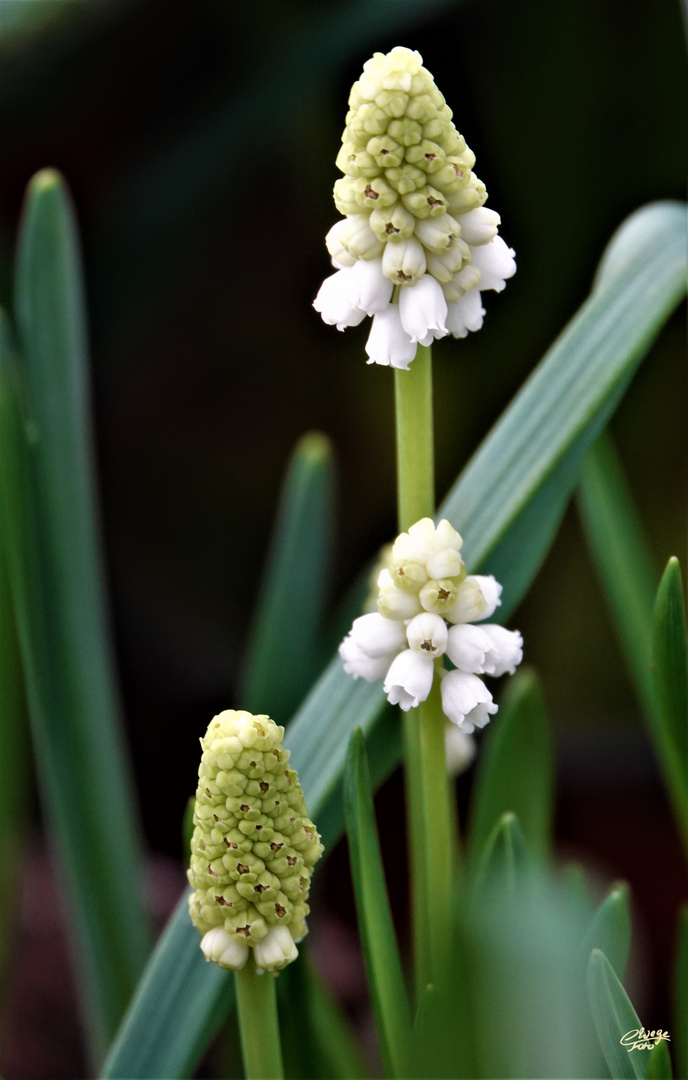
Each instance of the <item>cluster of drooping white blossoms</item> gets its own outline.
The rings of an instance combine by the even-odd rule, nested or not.
[[[188,881],[194,890],[189,901],[191,919],[202,934],[201,948],[207,959],[228,970],[241,970],[252,950],[258,972],[278,971],[297,957],[296,943],[307,934],[308,898],[312,869],[324,850],[316,829],[309,817],[296,771],[288,766],[289,753],[282,745],[283,729],[267,716],[227,710],[214,717],[201,744],[203,749],[194,812],[194,825]]]
[[[337,272],[325,280],[313,305],[326,322],[341,329],[359,324],[366,315],[374,317],[367,345],[368,362],[407,369],[416,354],[417,344],[429,345],[433,339],[446,336],[463,337],[483,326],[482,290],[502,290],[515,271],[514,253],[497,234],[500,216],[484,206],[487,196],[484,184],[471,171],[476,159],[452,121],[452,113],[418,53],[399,46],[386,55],[377,52],[364,66],[362,77],[352,88],[337,166],[346,175],[334,184],[335,205],[344,216],[328,233],[326,243]]]
[[[339,649],[346,673],[372,682],[383,678],[388,700],[406,710],[419,705],[430,693],[435,673],[441,678],[442,707],[446,717],[467,734],[485,726],[498,708],[480,675],[497,676],[514,672],[522,658],[522,634],[491,623],[474,624],[491,617],[500,603],[501,586],[492,576],[468,575],[460,554],[463,539],[445,518],[436,527],[431,518],[424,518],[398,537],[393,545],[391,565],[378,574],[377,611],[358,617]],[[444,656],[455,665],[450,671],[444,667]]]

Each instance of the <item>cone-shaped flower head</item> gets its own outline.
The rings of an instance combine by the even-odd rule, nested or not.
[[[418,53],[399,46],[386,55],[377,52],[364,66],[362,77],[352,88],[337,166],[344,175],[334,187],[335,204],[343,217],[327,234],[327,246],[337,273],[326,279],[313,305],[325,321],[341,329],[360,323],[366,314],[374,317],[367,348],[369,361],[407,369],[419,342],[424,345],[449,333],[460,338],[481,327],[484,313],[479,293],[489,289],[501,291],[515,271],[514,253],[497,234],[500,216],[486,207],[486,188],[473,171],[475,157],[453,123],[452,113]],[[362,277],[361,262],[367,266]]]
[[[370,682],[381,679],[389,701],[407,711],[426,699],[436,674],[442,679],[441,689],[444,714],[466,735],[485,725],[498,709],[479,675],[500,676],[514,671],[522,659],[523,642],[520,633],[492,624],[472,625],[491,617],[500,603],[501,587],[493,576],[468,575],[461,556],[462,538],[446,519],[436,524],[426,517],[398,536],[377,579],[377,611],[359,616],[339,648],[345,672]],[[445,666],[446,659],[455,666],[449,671]]]
[[[190,917],[203,936],[201,946],[206,958],[230,970],[239,970],[246,961],[252,947],[259,971],[276,971],[297,957],[295,943],[305,936],[311,870],[324,851],[318,833],[309,818],[296,772],[288,766],[289,752],[282,747],[283,729],[267,716],[227,710],[214,717],[201,744],[203,750],[196,795],[189,881],[194,891],[190,899]]]

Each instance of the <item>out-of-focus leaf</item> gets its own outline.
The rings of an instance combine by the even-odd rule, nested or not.
[[[613,1080],[645,1080],[650,1054],[648,1050],[629,1048],[620,1041],[632,1032],[639,1032],[642,1026],[624,989],[605,955],[597,948],[592,952],[588,965],[587,980],[590,1006],[600,1045]]]
[[[666,1040],[660,1040],[650,1052],[647,1074],[647,1080],[672,1080],[673,1075],[669,1047]]]
[[[631,940],[631,925],[628,886],[622,882],[612,887],[605,899],[595,913],[584,942],[583,949],[586,961],[594,948],[604,953],[614,970],[623,978],[625,972]]]
[[[345,816],[358,921],[379,1041],[387,1076],[403,1077],[408,1076],[407,1061],[410,1018],[397,942],[390,909],[380,851],[363,735],[357,728],[351,737],[344,788]]]
[[[484,441],[440,509],[438,517],[448,517],[462,533],[471,570],[482,568],[497,575],[505,588],[500,616],[506,620],[544,557],[579,478],[584,456],[609,418],[638,363],[685,290],[687,264],[684,207],[674,203],[659,203],[643,208],[625,222],[612,240],[605,259],[621,244],[629,254],[615,280],[597,287]],[[368,737],[383,713],[384,699],[379,685],[350,679],[335,656],[291,721],[285,739],[299,772],[311,816],[317,823],[319,810],[327,800],[336,809],[350,732],[358,724]],[[140,1070],[138,1049],[132,1040],[118,1039],[118,1052],[108,1059],[111,1076],[146,1077]],[[189,1027],[181,1028],[168,1024],[167,1059],[189,1062],[197,1034]],[[126,1019],[132,1031],[145,1030],[146,1012],[157,1009],[156,984],[150,981],[148,997],[138,996],[134,1007],[143,1015]],[[197,948],[194,936],[174,938],[171,949]],[[216,1007],[215,989],[209,984],[202,989],[207,1011]],[[336,835],[336,818],[332,814],[327,827]],[[393,741],[400,758],[401,738]]]
[[[688,647],[684,601],[680,568],[677,558],[671,558],[667,566],[658,590],[655,611],[653,643],[653,666],[656,709],[650,714],[651,730],[679,827],[688,853]]]
[[[524,840],[530,854],[539,859],[545,858],[549,848],[552,825],[552,814],[554,755],[552,739],[541,690],[535,673],[525,668],[510,683],[500,705],[499,719],[488,733],[483,746],[477,779],[473,791],[469,837],[471,860],[483,848],[498,819],[509,810],[514,813],[522,829]]]
[[[529,857],[527,847],[519,821],[513,812],[505,812],[497,821],[483,846],[476,856],[475,871],[474,902],[478,902],[481,895],[485,890],[494,888],[494,881],[499,879],[500,885],[506,894],[513,897],[520,882],[525,878],[529,865]]]
[[[311,433],[303,437],[296,447],[285,478],[269,556],[257,606],[241,699],[242,707],[254,712],[267,713],[279,720],[288,718],[302,699],[317,672],[321,654],[318,642],[318,633],[327,596],[327,581],[331,558],[334,502],[332,448],[329,440],[323,434]]]
[[[9,567],[26,682],[32,733],[44,801],[69,885],[67,912],[76,945],[76,967],[93,1058],[99,1059],[116,1031],[145,962],[148,944],[140,891],[140,860],[133,791],[120,732],[119,706],[113,675],[100,561],[89,411],[84,305],[75,222],[64,182],[54,171],[39,172],[29,186],[20,233],[16,295],[21,368],[13,387],[4,388],[1,474]],[[25,379],[28,417],[21,415],[20,378]]]
[[[579,489],[579,508],[590,548],[638,696],[646,714],[653,708],[651,668],[652,614],[656,589],[656,579],[647,540],[611,438],[604,434],[590,451],[585,461]]]

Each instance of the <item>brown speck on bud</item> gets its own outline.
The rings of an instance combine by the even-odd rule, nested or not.
[[[270,886],[259,883],[254,886],[254,892],[261,894],[265,891],[267,891]]]
[[[246,813],[250,812],[251,808],[248,804],[240,804],[240,808],[241,812]]]
[[[266,781],[261,781],[259,785],[259,786],[261,793],[265,794],[269,790],[270,786]]]
[[[242,875],[250,872],[250,867],[244,864],[237,863],[237,872]]]
[[[221,895],[216,895],[215,899],[217,904],[221,906],[227,906],[227,907],[231,906],[229,902]]]
[[[248,939],[251,935],[250,925],[244,925],[246,926],[236,928],[236,933],[242,935]]]
[[[282,918],[286,915],[287,911],[285,907],[278,903],[275,903],[274,908],[275,908],[275,912],[278,918]]]
[[[421,643],[420,649],[428,652],[434,652],[434,646],[431,641],[426,640]]]
[[[220,819],[218,815],[217,814],[213,814],[213,817],[215,821],[219,823],[220,821]]]
[[[209,788],[205,788],[205,795],[211,800],[213,796],[212,793]]]
[[[270,844],[271,851],[275,852],[279,851],[284,846],[283,843],[280,843],[274,842]]]
[[[209,862],[208,867],[208,873],[213,876],[217,877],[218,876],[216,872],[212,869],[212,866]]]
[[[364,193],[365,197],[375,200],[379,199],[379,195],[370,184],[366,186]]]
[[[295,865],[296,861],[296,857],[288,856],[286,857],[288,865],[291,866]]]

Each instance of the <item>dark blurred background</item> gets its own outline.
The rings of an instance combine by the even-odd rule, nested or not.
[[[270,2],[236,5],[217,0],[175,5],[154,0],[0,0],[1,300],[11,308],[12,255],[23,192],[32,173],[46,165],[62,169],[74,196],[82,232],[89,305],[98,461],[109,585],[128,730],[161,913],[177,898],[183,805],[195,786],[198,738],[215,710],[232,706],[285,462],[301,433],[314,427],[328,434],[336,446],[340,483],[333,608],[372,551],[395,533],[392,373],[364,364],[365,325],[342,334],[323,324],[310,305],[329,267],[323,237],[337,216],[330,193],[349,89],[371,52],[403,44],[421,51],[477,159],[476,169],[502,219],[502,235],[517,251],[518,272],[502,296],[489,295],[483,332],[435,348],[437,475],[440,498],[537,361],[586,296],[604,244],[623,218],[647,200],[685,197],[685,37],[678,0],[654,0],[631,6],[622,0],[364,0],[348,3]],[[686,893],[681,854],[634,697],[572,508],[534,587],[511,624],[524,632],[527,658],[541,673],[559,740],[558,839],[562,855],[582,858],[604,880],[626,876],[634,890],[638,1006],[651,1026],[668,1026],[667,969],[677,900]],[[663,331],[612,424],[660,571],[670,554],[685,555],[686,412],[683,312]],[[344,864],[336,854],[322,881],[333,919],[349,920],[348,902],[327,897]],[[393,808],[401,787],[393,781],[382,795]],[[35,812],[36,858],[41,858],[39,812]],[[72,1075],[55,1060],[49,1076]],[[39,1075],[18,1063],[13,1075]]]

